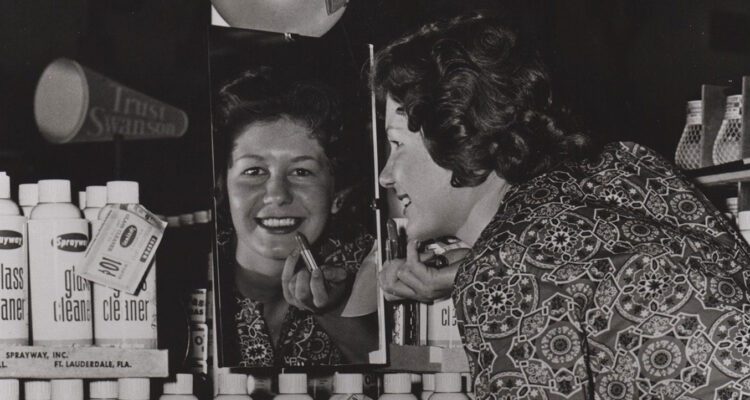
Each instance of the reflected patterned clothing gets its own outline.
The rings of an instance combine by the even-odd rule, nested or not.
[[[240,350],[239,367],[297,366],[326,365],[343,363],[343,356],[341,352],[328,335],[316,322],[313,314],[299,309],[290,305],[281,327],[280,335],[277,339],[277,347],[273,346],[269,330],[263,317],[263,303],[236,295],[236,300],[239,311],[235,316],[236,332]]]
[[[747,286],[750,281],[750,248],[715,207],[663,158],[647,148],[629,142],[607,145],[598,157],[585,162],[569,163],[511,189],[457,273],[453,297],[478,399],[737,399],[750,395],[750,311]]]

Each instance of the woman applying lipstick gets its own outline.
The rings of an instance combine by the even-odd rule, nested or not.
[[[317,271],[297,270],[297,235],[302,234],[312,244],[331,244],[329,224],[333,216],[339,213],[343,199],[350,189],[337,180],[335,171],[338,166],[333,144],[341,137],[341,113],[339,100],[330,88],[318,83],[281,81],[268,67],[247,72],[223,87],[218,94],[220,113],[216,130],[225,142],[226,172],[219,182],[221,195],[217,203],[219,226],[226,227],[219,237],[223,257],[234,261],[232,289],[221,294],[224,317],[222,338],[224,345],[237,351],[224,351],[226,364],[247,367],[320,365],[367,362],[367,353],[377,347],[377,323],[374,330],[371,318],[342,318],[338,310],[349,293],[354,270],[372,244],[372,237],[361,232],[357,240],[336,241],[338,248],[327,251],[329,257],[319,260],[323,264],[334,257],[336,265],[322,265]]]
[[[747,267],[750,262],[750,248],[722,215],[682,174],[656,153],[635,143],[614,143],[595,150],[583,134],[562,128],[554,111],[548,75],[535,49],[495,19],[474,15],[429,24],[383,48],[377,56],[371,83],[385,105],[390,156],[380,175],[380,185],[395,191],[408,221],[406,230],[410,240],[406,259],[386,262],[379,280],[389,299],[411,298],[427,302],[451,294],[478,399],[504,398],[633,399],[637,398],[704,399],[740,398],[750,391],[736,383],[750,380],[750,302]],[[461,264],[435,271],[419,262],[415,241],[452,234],[473,247]]]

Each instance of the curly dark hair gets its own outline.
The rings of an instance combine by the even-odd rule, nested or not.
[[[425,25],[413,33],[396,40],[377,53],[369,84],[382,102],[388,95],[404,107],[411,132],[422,132],[427,151],[438,165],[452,171],[451,184],[456,187],[476,186],[482,183],[492,171],[512,183],[521,183],[543,173],[562,161],[584,157],[588,154],[589,140],[583,133],[562,131],[552,105],[549,77],[537,51],[494,18],[474,14]]]

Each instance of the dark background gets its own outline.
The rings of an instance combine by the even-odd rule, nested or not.
[[[171,215],[210,207],[211,174],[207,28],[210,20],[209,2],[191,0],[1,0],[0,5],[0,170],[7,170],[16,184],[46,178],[70,178],[76,191],[114,178],[113,144],[48,145],[37,132],[32,113],[34,85],[45,66],[58,57],[66,56],[137,90],[187,111],[191,124],[184,138],[124,143],[122,178],[141,182],[142,202],[156,212]],[[728,85],[737,93],[742,74],[750,74],[750,3],[746,0],[627,0],[504,1],[456,0],[351,0],[342,20],[330,32],[354,48],[369,41],[380,45],[408,28],[441,15],[478,7],[492,9],[537,38],[552,72],[558,99],[564,102],[590,131],[603,141],[621,139],[637,141],[651,147],[672,159],[684,122],[686,101],[700,98],[700,84],[707,83]],[[327,61],[333,63],[344,62],[344,55]]]

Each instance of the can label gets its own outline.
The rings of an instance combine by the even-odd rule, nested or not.
[[[207,289],[196,289],[192,291],[190,298],[190,321],[193,323],[206,323],[206,303]]]
[[[451,299],[436,302],[428,306],[428,344],[432,346],[447,347],[462,347],[461,338],[458,327],[455,309],[454,305]]]
[[[28,270],[26,220],[23,216],[2,216],[0,220],[0,344],[23,345],[28,345]]]
[[[110,347],[153,349],[157,348],[157,310],[155,261],[141,285],[137,295],[128,294],[122,291],[95,284],[93,285],[94,299],[94,337],[96,345]]]
[[[190,350],[189,351],[191,361],[207,361],[207,350],[208,330],[206,324],[192,324],[190,328],[191,334]]]
[[[82,219],[66,219],[62,220],[32,220],[28,221],[29,247],[29,264],[31,289],[32,333],[34,345],[92,345],[92,311],[90,283],[76,273],[76,266],[81,264],[88,242],[88,222]]]

